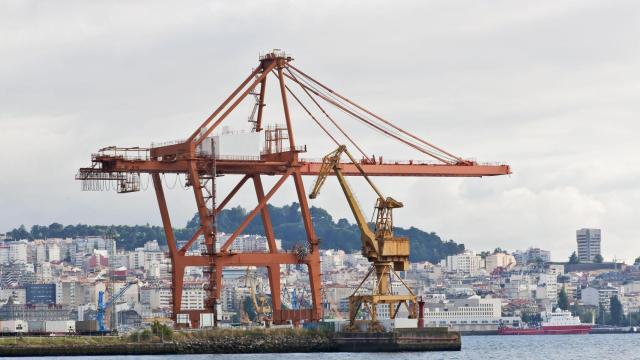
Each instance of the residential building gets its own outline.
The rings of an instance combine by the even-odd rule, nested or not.
[[[207,294],[202,284],[185,284],[182,295],[182,303],[181,310],[193,310],[204,309],[204,306]]]
[[[506,298],[511,300],[520,299],[524,300],[533,298],[536,290],[537,290],[537,286],[534,282],[531,276],[524,274],[512,274],[505,280],[504,287],[504,295]]]
[[[531,247],[524,251],[519,251],[521,250],[516,251],[512,254],[514,257],[518,265],[526,265],[530,263],[536,262],[540,260],[544,263],[551,262],[551,252],[549,251],[534,247]]]
[[[489,273],[499,267],[505,269],[510,269],[516,265],[516,260],[513,255],[507,254],[500,252],[486,256],[485,261],[485,268]]]
[[[23,263],[25,264],[28,263],[28,244],[26,240],[21,240],[23,241],[13,242],[9,243],[9,247],[8,262]]]
[[[581,299],[583,304],[593,306],[603,306],[608,312],[610,307],[610,301],[611,297],[615,296],[619,296],[619,291],[617,288],[606,286],[608,287],[599,287],[593,286],[582,289],[581,294],[582,298]]]
[[[592,262],[598,254],[601,256],[601,229],[584,228],[576,231],[577,246],[578,252],[577,254],[580,261],[583,262]]]
[[[558,291],[557,275],[553,273],[541,273],[538,278],[538,282],[536,290],[536,299],[547,299],[554,303],[557,301]]]
[[[49,242],[51,243],[47,243],[47,259],[50,263],[51,262],[61,261],[62,259],[60,246],[57,243],[53,242]]]
[[[455,272],[472,275],[477,275],[483,267],[483,262],[482,258],[471,251],[466,251],[461,254],[447,256],[446,260],[441,260],[441,265],[446,268],[447,271],[451,272]]]

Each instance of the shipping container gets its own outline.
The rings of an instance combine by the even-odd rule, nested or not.
[[[325,331],[330,332],[335,332],[336,327],[335,323],[336,322],[323,320],[324,321],[316,322],[312,322],[304,323],[303,326],[304,329],[313,330]]]
[[[178,313],[176,319],[176,323],[182,325],[191,325],[191,320],[190,322],[189,314],[183,313]]]
[[[413,328],[413,329],[417,328],[417,319],[399,318],[394,319],[379,319],[379,323],[384,327],[385,331],[392,331],[398,329]]]
[[[28,333],[28,322],[21,320],[6,320],[4,321],[0,321],[0,328],[3,334],[6,333],[10,334],[13,333]]]
[[[46,331],[45,322],[43,321],[28,321],[28,327],[29,333],[34,334],[44,334]]]
[[[214,314],[212,313],[201,313],[200,316],[200,327],[203,328],[209,328],[214,327]]]
[[[76,327],[75,321],[69,320],[60,320],[56,321],[46,321],[45,324],[46,332],[52,334],[66,334],[75,333]]]
[[[81,321],[76,321],[75,324],[76,331],[81,334],[86,334],[97,333],[99,329],[98,324],[96,320],[85,320]]]

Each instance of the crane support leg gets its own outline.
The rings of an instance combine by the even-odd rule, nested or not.
[[[311,316],[312,320],[320,320],[322,316],[321,282],[320,265],[320,257],[317,238],[313,226],[311,216],[301,175],[297,167],[293,175],[300,206],[301,213],[307,237],[309,249],[309,261],[307,262],[310,280],[310,285],[312,305],[312,312]]]
[[[162,220],[171,257],[172,266],[171,270],[173,282],[172,289],[172,298],[173,300],[172,309],[174,316],[181,310],[182,288],[184,273],[184,265],[180,262],[181,258],[178,252],[177,245],[174,236],[163,188],[161,179],[158,173],[151,174]]]
[[[279,323],[282,321],[281,316],[280,281],[280,265],[269,265],[267,267],[272,303],[272,319],[275,323]],[[263,207],[261,210],[261,216],[264,228],[265,236],[266,236],[270,253],[277,253],[278,251],[275,240],[271,219],[269,214],[268,207]],[[258,202],[263,202],[265,195],[260,175],[253,175],[253,180]]]

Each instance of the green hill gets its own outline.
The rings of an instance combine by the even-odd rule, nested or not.
[[[310,208],[315,231],[322,249],[339,249],[347,251],[359,251],[361,247],[360,232],[356,225],[343,218],[335,221],[326,210],[316,207]],[[395,234],[399,236],[405,236],[410,239],[411,253],[410,261],[425,261],[436,262],[449,255],[456,254],[464,251],[464,245],[455,243],[451,240],[443,241],[437,234],[426,232],[414,227],[406,228],[395,227]],[[268,205],[276,237],[282,240],[282,247],[289,250],[297,243],[304,243],[306,236],[300,214],[300,208],[298,203],[294,203],[280,207]],[[237,207],[224,210],[217,216],[217,225],[218,231],[232,233],[247,215],[247,210],[241,207]],[[243,232],[249,234],[264,234],[261,217],[257,215]],[[194,232],[199,225],[199,219],[195,216],[187,223],[187,228]]]
[[[118,248],[129,250],[142,246],[147,241],[156,239],[162,245],[167,243],[162,227],[147,224],[130,226],[124,225],[63,225],[56,222],[48,226],[35,225],[29,230],[22,226],[6,233],[9,238],[20,239],[65,238],[83,236],[112,236],[116,238]],[[322,249],[340,249],[348,252],[361,250],[360,231],[356,225],[343,218],[335,221],[327,211],[321,208],[311,207],[311,213],[315,229]],[[406,228],[396,227],[395,234],[399,236],[407,236],[410,240],[411,252],[410,261],[425,261],[436,262],[447,256],[464,251],[464,245],[451,240],[443,241],[437,234],[426,232],[414,227]],[[290,249],[296,244],[305,242],[306,237],[300,214],[300,208],[298,202],[280,207],[268,205],[276,237],[282,240],[283,249]],[[218,231],[232,233],[246,216],[247,212],[242,206],[223,210],[217,217]],[[182,228],[174,228],[177,240],[188,240],[200,224],[196,215]],[[249,234],[264,234],[261,218],[257,215],[242,233]]]

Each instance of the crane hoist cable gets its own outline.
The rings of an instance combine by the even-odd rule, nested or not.
[[[314,121],[336,145],[340,145],[340,144],[335,138],[319,121],[308,109],[301,101],[290,89],[286,84],[285,86],[286,89],[289,93],[307,113]]]
[[[325,116],[342,134],[361,154],[363,158],[370,162],[371,160],[362,149],[348,134],[348,133],[343,130],[337,123],[318,102],[309,92],[305,87],[301,86],[301,87],[305,93],[309,98],[318,108]],[[295,79],[296,77],[289,68],[285,68],[289,75]],[[334,140],[338,146],[341,144]]]
[[[448,152],[409,132],[388,121],[363,107],[345,97],[316,80],[312,77],[303,72],[293,65],[289,64],[289,67],[304,77],[326,90],[331,94],[336,96],[377,119],[381,122],[390,126],[404,134],[420,142],[438,152],[452,159],[456,160],[456,163],[466,163],[467,161]]]
[[[433,150],[424,148],[422,145],[416,143],[412,140],[405,137],[392,129],[388,129],[384,124],[376,124],[374,119],[367,119],[363,114],[358,114],[358,110],[352,108],[347,104],[338,99],[332,99],[330,94],[323,93],[323,91],[311,85],[303,84],[290,76],[286,75],[290,79],[297,82],[303,88],[310,91],[317,96],[341,110],[356,119],[364,123],[368,126],[381,133],[397,140],[413,148],[418,151],[430,156],[446,164],[454,163],[457,161],[451,160],[447,160],[446,157],[435,153],[439,152]]]
[[[393,138],[417,150],[448,164],[465,162],[465,161],[433,145],[369,111],[335,92],[299,70],[292,66],[289,66],[302,76],[299,78],[294,75],[287,77],[296,82],[302,87],[310,91],[325,101],[337,107],[344,112],[367,125],[375,130]],[[314,85],[314,83],[319,85],[321,89]]]

